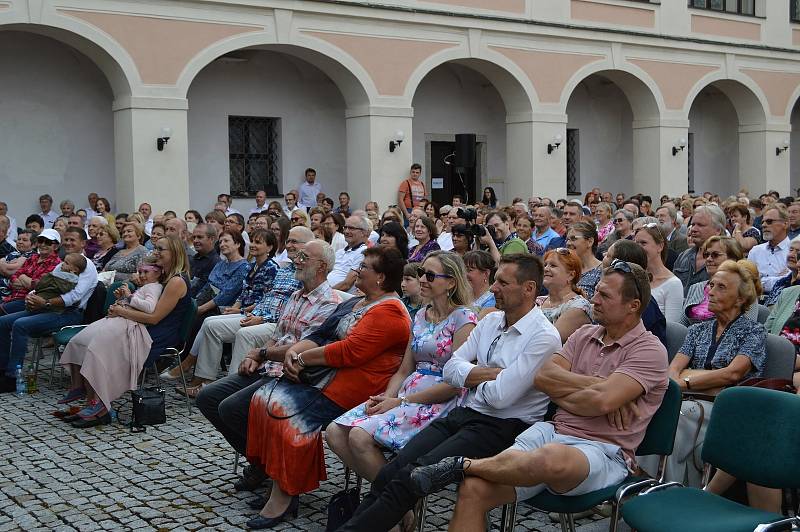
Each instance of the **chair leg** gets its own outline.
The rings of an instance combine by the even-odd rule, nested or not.
[[[55,380],[56,366],[58,355],[58,351],[57,346],[54,345],[53,352],[51,360],[50,374],[51,380],[50,378],[51,385]]]
[[[563,532],[575,532],[575,528],[574,519],[572,514],[565,514],[561,513],[563,514],[559,514],[559,519],[562,531]]]
[[[38,374],[39,366],[39,348],[41,340],[37,338],[35,338],[33,344],[34,349],[33,356],[34,371]]]
[[[416,517],[415,530],[418,532],[423,532],[425,524],[427,511],[428,497],[424,497],[418,501],[416,509]]]
[[[233,472],[235,476],[237,474],[240,458],[240,454],[237,452],[235,452],[235,457],[234,459]]]
[[[186,402],[189,416],[193,415],[192,414],[192,409],[191,400],[188,395],[187,391],[187,387],[184,373],[179,354],[176,357],[180,371],[181,379],[184,395]]]
[[[617,530],[619,519],[619,504],[616,500],[612,498],[610,502],[611,502],[612,508],[609,525],[609,532],[616,532]]]
[[[500,530],[502,532],[513,532],[515,524],[516,513],[517,507],[517,503],[515,502],[513,503],[507,504],[502,507],[501,521]]]

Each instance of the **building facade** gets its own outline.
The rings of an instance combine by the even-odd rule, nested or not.
[[[413,161],[423,163],[426,182],[434,192],[459,178],[473,195],[492,185],[503,201],[532,195],[564,197],[599,188],[624,193],[672,194],[709,190],[728,195],[743,187],[756,194],[773,188],[786,195],[800,185],[800,154],[795,154],[800,88],[800,30],[796,0],[451,0],[322,1],[252,0],[0,0],[0,195],[17,219],[36,210],[36,197],[44,192],[82,204],[91,190],[109,198],[117,211],[130,212],[141,201],[151,201],[155,210],[210,209],[219,191],[245,196],[264,186],[275,195],[297,187],[306,167],[314,167],[328,196],[348,189],[356,206],[374,198],[383,207],[394,202],[396,188]],[[477,166],[463,175],[447,162],[457,133],[477,134]],[[170,136],[160,152],[156,138]]]

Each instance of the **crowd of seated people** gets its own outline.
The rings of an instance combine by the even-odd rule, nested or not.
[[[361,210],[342,192],[337,203],[322,193],[312,168],[298,190],[270,203],[262,190],[247,217],[235,209],[230,194],[219,194],[210,212],[155,213],[146,202],[133,214],[113,213],[110,201],[90,193],[86,209],[62,200],[60,215],[51,210],[54,200],[45,194],[23,228],[16,228],[0,201],[0,393],[14,392],[16,366],[24,362],[30,340],[81,322],[99,281],[118,281],[108,313],[68,341],[60,360],[71,376],[60,404],[83,404],[65,420],[78,429],[111,423],[112,402],[136,387],[142,370],[182,340],[177,334],[193,299],[197,307],[181,366],[160,368],[162,380],[191,376],[186,393],[237,453],[249,461],[234,488],[254,491],[271,478],[269,497],[251,501],[250,529],[270,528],[298,514],[301,494],[313,492],[326,477],[324,442],[353,471],[372,482],[372,489],[340,530],[388,530],[397,525],[409,526],[417,499],[460,482],[451,530],[485,527],[485,514],[495,506],[532,497],[543,490],[574,496],[615,484],[638,469],[635,453],[672,377],[685,392],[711,396],[765,370],[767,332],[784,337],[800,350],[800,284],[797,277],[800,241],[800,203],[772,192],[751,200],[745,192],[724,200],[716,195],[663,197],[657,209],[647,195],[624,196],[593,190],[581,201],[534,197],[503,202],[489,186],[475,205],[456,195],[449,206],[429,201],[416,164],[397,189],[397,204],[381,212],[372,200]],[[751,505],[780,512],[780,492],[748,484]],[[668,321],[689,325],[685,341],[671,361],[666,350]],[[722,494],[735,480],[720,470],[708,488]],[[759,304],[772,309],[765,324],[759,323]],[[800,357],[796,357],[794,383],[800,386]],[[551,420],[544,421],[551,402],[557,407]],[[54,275],[60,291],[51,293]]]

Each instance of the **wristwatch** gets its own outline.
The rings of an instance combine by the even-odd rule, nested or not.
[[[401,402],[400,405],[406,407],[404,406],[408,406],[408,402],[405,395],[400,394],[399,396],[398,394],[398,400],[399,398]]]
[[[683,378],[687,390],[691,390],[690,379],[690,377],[684,377],[684,380]]]
[[[45,301],[45,309],[50,310],[52,306],[51,302],[49,299]]]
[[[260,348],[258,352],[260,360],[262,361],[266,361],[267,359],[267,349],[265,348]]]

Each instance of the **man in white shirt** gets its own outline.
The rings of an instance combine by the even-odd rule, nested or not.
[[[454,207],[452,207],[447,214],[441,217],[443,224],[442,231],[437,238],[437,242],[439,245],[441,250],[447,251],[451,251],[453,248],[452,234],[451,230],[455,220],[459,219],[458,211],[461,209]]]
[[[7,217],[9,221],[9,228],[7,233],[6,240],[14,247],[16,239],[18,233],[17,228],[16,220],[8,214],[8,210],[7,203],[0,201],[0,215],[3,215]]]
[[[144,228],[144,232],[149,236],[151,235],[153,225],[152,212],[152,208],[150,204],[145,202],[139,205],[138,212],[142,215],[145,220]]]
[[[297,202],[297,194],[295,190],[291,190],[284,195],[285,202],[284,213],[287,218],[291,218],[291,213],[298,209]]]
[[[232,207],[232,198],[230,194],[222,193],[218,195],[217,200],[219,202],[224,202],[227,206],[225,211],[225,215],[228,216],[231,214],[242,214],[238,210]]]
[[[452,356],[444,368],[444,380],[452,386],[469,388],[469,394],[464,404],[439,418],[409,441],[391,462],[381,469],[372,485],[372,490],[340,531],[390,530],[418,501],[410,480],[410,473],[416,466],[432,464],[446,457],[463,454],[471,458],[493,456],[511,445],[517,436],[534,423],[543,420],[550,399],[532,386],[537,371],[561,346],[559,333],[534,303],[544,274],[541,259],[533,255],[517,254],[502,257],[492,289],[500,312],[491,313],[480,321],[467,340]]]
[[[327,280],[334,289],[352,293],[356,292],[354,284],[358,270],[363,259],[363,254],[367,247],[366,243],[371,229],[370,223],[366,217],[354,215],[346,219],[344,230],[344,236],[348,246],[336,252],[336,261],[333,269],[328,275]]]
[[[255,214],[259,214],[268,210],[266,203],[266,192],[263,190],[258,190],[255,196],[256,202],[256,206],[248,211],[250,215]]]
[[[789,251],[790,241],[787,235],[789,226],[788,212],[782,204],[774,203],[764,211],[762,222],[762,235],[765,242],[755,246],[750,250],[748,257],[758,268],[763,288],[765,293],[770,291],[777,280],[786,276],[789,272],[787,265],[787,259]]]
[[[41,212],[38,213],[42,218],[44,222],[44,228],[52,228],[53,224],[58,217],[58,213],[52,210],[53,200],[49,194],[44,194],[39,197],[39,201]]]
[[[317,197],[321,192],[321,184],[316,181],[316,170],[312,168],[307,168],[305,171],[305,179],[299,187],[299,204],[304,208],[308,209],[317,205]]]
[[[87,195],[88,206],[83,209],[86,211],[86,219],[90,219],[94,216],[99,215],[95,208],[97,200],[99,199],[99,194],[92,192]]]

